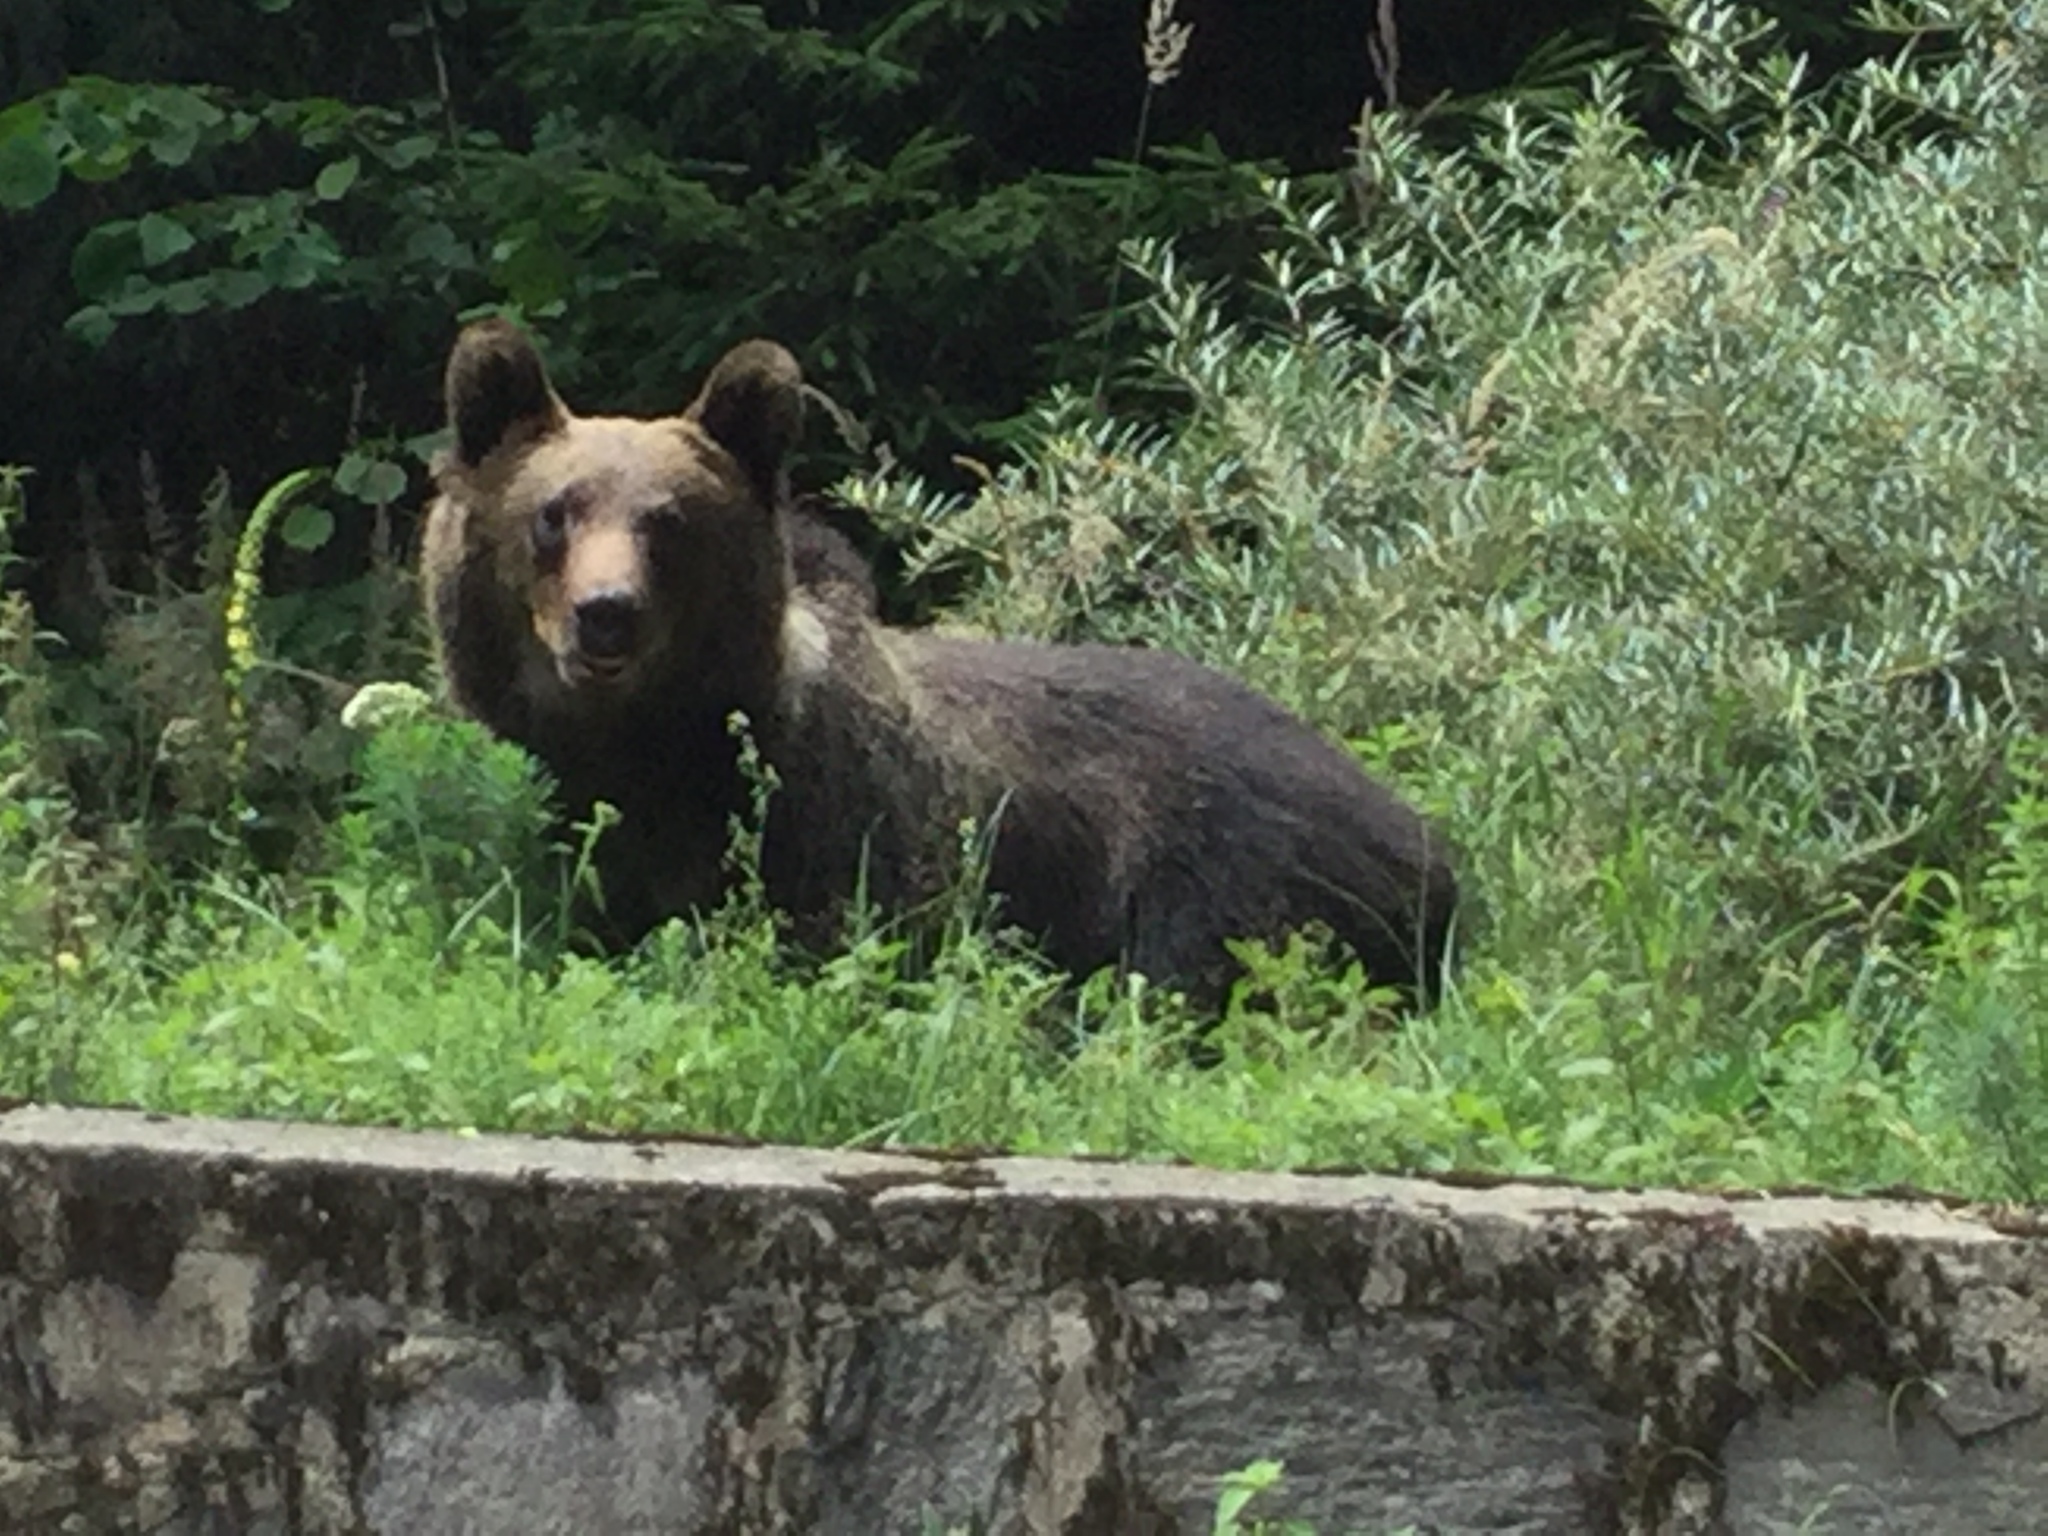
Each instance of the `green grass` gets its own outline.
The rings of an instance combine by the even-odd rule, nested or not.
[[[1723,13],[1676,8],[1667,64],[1688,91],[1705,147],[1681,155],[1644,142],[1611,75],[1572,111],[1500,110],[1474,147],[1444,154],[1379,119],[1341,206],[1276,185],[1287,233],[1259,294],[1191,289],[1164,248],[1139,252],[1150,338],[1128,367],[1181,409],[1170,434],[1099,420],[1075,397],[1048,400],[1028,459],[964,504],[891,476],[845,488],[964,595],[954,619],[996,632],[1167,644],[1236,671],[1352,744],[1455,837],[1470,893],[1453,986],[1435,1010],[1392,1029],[1360,983],[1299,946],[1265,957],[1199,1059],[1175,1001],[1104,977],[1068,991],[971,921],[921,970],[886,930],[857,926],[840,956],[800,964],[750,899],[610,965],[567,956],[555,914],[575,868],[537,839],[541,792],[520,756],[446,720],[400,722],[347,747],[322,711],[301,703],[295,737],[348,764],[356,802],[261,874],[234,830],[262,796],[311,778],[312,747],[278,769],[284,705],[250,711],[253,781],[168,839],[163,813],[85,818],[66,785],[63,692],[18,605],[0,617],[0,1091],[183,1110],[482,1127],[690,1129],[823,1143],[968,1143],[1258,1166],[1472,1168],[1634,1182],[1925,1186],[2036,1199],[2048,1182],[2048,614],[2042,584],[2048,509],[2048,311],[2036,259],[2048,232],[2048,42],[2032,12],[1963,4],[1961,45],[1938,60],[1867,69],[1814,98]],[[184,757],[132,753],[138,777],[205,784],[213,709]]]

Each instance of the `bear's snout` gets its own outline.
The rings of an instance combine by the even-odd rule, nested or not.
[[[634,653],[639,632],[640,604],[636,596],[627,591],[614,589],[597,593],[578,602],[574,610],[574,631],[577,650],[587,662],[603,667],[620,665]]]

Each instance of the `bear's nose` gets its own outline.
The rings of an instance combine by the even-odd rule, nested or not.
[[[626,658],[633,649],[637,624],[638,603],[630,594],[615,591],[597,594],[578,603],[575,608],[576,636],[578,649],[591,659],[608,661]]]

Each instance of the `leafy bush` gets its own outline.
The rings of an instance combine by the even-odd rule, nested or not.
[[[1212,1523],[1213,1536],[1314,1536],[1313,1529],[1303,1522],[1291,1521],[1277,1523],[1261,1519],[1245,1520],[1245,1511],[1259,1496],[1276,1488],[1282,1481],[1283,1465],[1269,1460],[1259,1460],[1225,1476]]]
[[[1999,852],[1972,899],[1958,904],[1945,916],[1938,953],[1943,963],[1913,1040],[1937,1101],[1928,1108],[1955,1114],[2011,1196],[2032,1202],[2048,1197],[2048,744],[2037,738],[2015,750],[2013,768],[2016,789],[1996,829]]]
[[[454,941],[468,924],[488,916],[524,943],[543,936],[547,955],[560,950],[567,935],[570,871],[553,839],[552,785],[521,748],[494,739],[472,722],[411,718],[391,722],[374,731],[360,753],[352,807],[333,824],[330,883],[356,902],[374,901],[391,914],[411,914],[438,944]]]
[[[1918,1157],[1878,1063],[1923,1003],[1935,869],[1969,885],[1982,875],[2006,743],[2046,719],[2041,615],[2043,308],[2025,267],[2046,211],[2025,170],[2041,131],[2039,30],[1997,7],[1967,8],[1966,47],[1941,65],[1872,65],[1811,100],[1735,11],[1673,7],[1673,61],[1700,123],[1739,149],[1727,162],[1654,152],[1630,124],[1614,70],[1569,114],[1498,107],[1489,136],[1446,155],[1383,123],[1353,174],[1373,199],[1369,218],[1275,187],[1288,241],[1269,255],[1265,321],[1236,322],[1158,246],[1143,253],[1159,374],[1191,403],[1187,429],[1165,436],[1097,422],[1072,398],[1044,411],[1041,460],[963,506],[872,482],[868,505],[920,545],[921,566],[979,575],[965,617],[989,629],[1170,644],[1232,667],[1360,743],[1455,829],[1477,894],[1460,993],[1410,1036],[1524,1163],[1634,1178],[1735,1169],[1758,1151],[1751,1130],[1796,1109],[1837,1179]],[[1889,127],[1933,114],[1944,131],[1910,142]],[[1893,1113],[1877,1147],[1848,1138]],[[1868,1096],[1837,1092],[1866,1069]]]

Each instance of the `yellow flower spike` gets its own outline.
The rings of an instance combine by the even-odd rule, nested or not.
[[[253,619],[254,602],[260,591],[262,556],[269,528],[288,501],[321,476],[321,470],[309,468],[292,472],[274,483],[258,501],[237,541],[224,616],[225,637],[228,660],[226,675],[228,709],[231,732],[231,759],[236,779],[240,781],[246,764],[248,734],[243,693],[247,676],[259,658]]]

